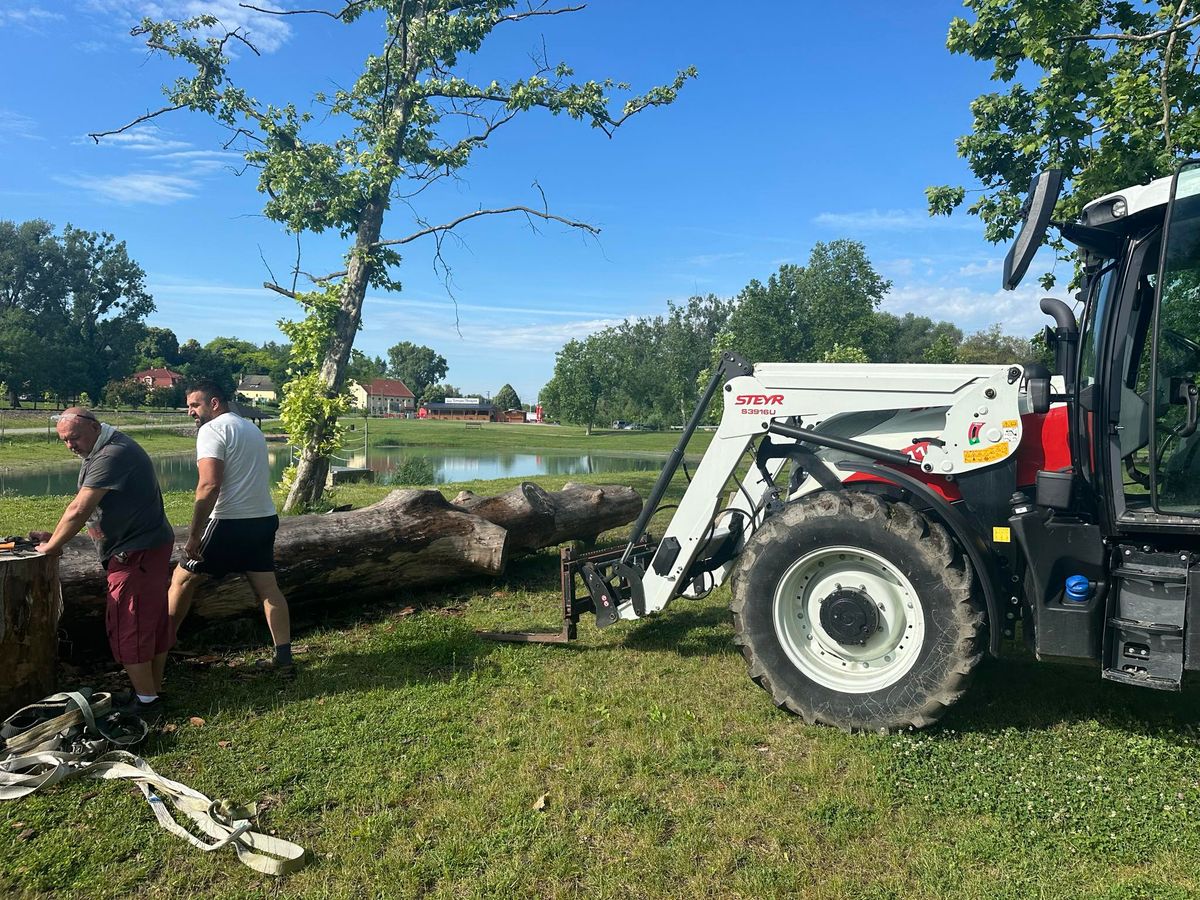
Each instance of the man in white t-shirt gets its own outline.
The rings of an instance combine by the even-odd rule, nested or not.
[[[273,556],[278,519],[270,490],[270,473],[266,441],[258,427],[230,410],[224,390],[212,381],[198,381],[187,390],[188,413],[197,423],[197,464],[199,472],[194,509],[183,561],[175,569],[169,595],[170,614],[176,631],[188,613],[197,585],[208,577],[220,578],[229,573],[243,573],[262,604],[274,643],[274,665],[282,675],[294,675],[290,638],[290,620],[287,602],[276,581]]]

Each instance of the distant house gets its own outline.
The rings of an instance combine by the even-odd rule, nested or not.
[[[508,423],[526,423],[526,412],[522,409],[510,409],[505,411],[503,420]]]
[[[269,375],[245,375],[237,387],[237,392],[245,397],[254,404],[267,403],[274,403],[278,398],[277,389]]]
[[[151,368],[134,373],[130,378],[144,384],[149,388],[170,388],[184,381],[185,376],[165,368]]]
[[[424,403],[418,411],[418,418],[427,419],[479,422],[491,422],[504,421],[504,413],[498,410],[489,402],[483,401],[478,398],[448,398],[444,403]]]
[[[416,411],[416,399],[414,394],[402,381],[395,379],[376,378],[364,387],[352,382],[348,388],[354,399],[356,408],[366,411],[368,415],[396,417],[409,416]]]

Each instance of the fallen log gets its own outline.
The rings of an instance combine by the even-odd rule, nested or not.
[[[569,482],[560,492],[550,493],[531,482],[525,482],[505,493],[490,497],[480,497],[469,491],[460,492],[451,503],[510,531],[509,546],[511,552],[532,550],[555,545],[572,540],[594,541],[604,531],[631,522],[641,510],[641,498],[630,488],[612,485],[600,486]]]
[[[639,495],[629,487],[567,484],[562,491],[548,492],[529,482],[491,499],[460,495],[453,504],[435,490],[396,490],[372,506],[346,512],[283,517],[277,534],[275,557],[278,580],[292,607],[330,607],[345,602],[361,602],[393,596],[397,588],[418,587],[478,576],[496,576],[504,571],[509,556],[571,540],[592,540],[602,531],[631,522],[642,508]],[[67,544],[60,565],[64,607],[63,626],[72,632],[104,628],[94,620],[103,618],[105,582],[90,539],[80,535]],[[218,619],[259,612],[260,607],[242,578],[234,576],[201,584],[191,614],[202,619]],[[176,556],[186,539],[186,528],[176,528]]]

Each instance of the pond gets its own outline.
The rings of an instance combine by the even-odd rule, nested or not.
[[[371,449],[368,459],[361,453],[335,460],[335,464],[361,468],[369,466],[376,474],[376,480],[382,480],[406,458],[419,457],[429,460],[435,474],[434,483],[441,483],[543,475],[580,476],[626,471],[659,471],[666,455],[628,453],[567,451],[539,452],[462,451],[424,447],[384,447]],[[67,495],[75,493],[79,466],[78,462],[67,461],[62,464],[31,469],[11,470],[0,469],[0,493],[11,496]],[[156,456],[154,462],[161,486],[166,491],[193,490],[196,483],[196,467],[192,454]],[[291,460],[291,448],[283,446],[271,446],[269,452],[273,482],[278,482]]]

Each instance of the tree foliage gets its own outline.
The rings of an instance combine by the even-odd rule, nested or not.
[[[966,208],[985,222],[987,239],[1002,242],[1013,235],[1031,176],[1050,166],[1064,169],[1069,180],[1055,213],[1060,220],[1072,217],[1091,199],[1169,173],[1177,160],[1200,152],[1200,74],[1197,70],[1200,18],[1181,0],[965,0],[975,19],[955,18],[950,24],[947,49],[992,64],[992,80],[1005,87],[974,99],[972,132],[959,138],[956,147],[983,188]],[[965,189],[944,185],[927,189],[931,214],[948,214],[965,201]]]
[[[371,357],[357,349],[352,349],[347,368],[347,379],[365,387],[377,378],[384,378],[387,373],[387,362],[381,357]]]
[[[492,400],[495,407],[501,410],[516,409],[522,409],[521,399],[511,384],[506,383],[496,392]]]
[[[1006,364],[1044,358],[1044,349],[1021,337],[1008,335],[998,323],[964,338],[961,330],[951,323],[909,313],[899,316],[876,309],[889,283],[877,276],[862,246],[848,240],[817,245],[807,267],[785,264],[764,283],[754,279],[735,298],[693,297],[685,304],[668,303],[668,315],[633,319],[569,342],[557,355],[553,375],[539,397],[548,417],[583,426],[620,419],[663,427],[686,422],[721,353],[732,351],[758,362],[935,363]],[[709,411],[716,420],[720,414],[720,396]]]
[[[608,79],[577,79],[569,64],[551,62],[543,49],[533,57],[528,75],[514,80],[474,79],[485,64],[474,57],[494,29],[543,16],[578,12],[585,7],[524,6],[513,0],[346,0],[338,13],[313,9],[276,12],[332,29],[353,28],[358,42],[373,46],[352,83],[301,101],[260,102],[233,77],[235,53],[251,45],[245,33],[223,29],[216,16],[205,14],[181,22],[145,20],[135,31],[152,49],[184,65],[185,73],[164,89],[168,104],[130,121],[126,128],[181,108],[203,113],[231,131],[249,166],[257,170],[266,216],[294,233],[333,231],[348,242],[344,271],[314,277],[316,292],[298,292],[276,283],[271,288],[296,297],[325,326],[316,376],[321,384],[305,386],[309,421],[301,422],[298,401],[292,402],[293,441],[303,436],[297,475],[284,507],[290,511],[316,502],[323,490],[336,418],[322,398],[341,395],[367,288],[397,289],[398,248],[426,236],[435,241],[438,260],[443,237],[462,223],[481,216],[518,213],[596,233],[595,227],[551,213],[544,203],[484,209],[476,207],[447,222],[432,225],[417,213],[415,231],[397,238],[382,234],[386,211],[402,202],[407,206],[429,183],[458,174],[494,133],[530,110],[539,109],[585,123],[609,135],[638,112],[671,103],[694,70],[682,70],[672,82],[633,96],[628,85]],[[329,318],[310,301],[312,293],[337,301]],[[352,39],[330,36],[329,46],[350,46]],[[332,82],[342,81],[345,65],[340,59]],[[250,62],[251,54],[239,53],[237,62]]]
[[[892,283],[876,273],[861,242],[842,240],[815,244],[806,267],[785,264],[763,284],[754,279],[742,291],[727,324],[728,344],[751,361],[791,362],[818,361],[834,344],[862,348],[870,341],[876,310]]]
[[[18,224],[0,220],[0,325],[6,334],[0,342],[0,381],[4,381],[14,404],[21,394],[71,396],[84,392],[99,398],[107,382],[129,371],[145,332],[144,319],[155,307],[144,285],[145,272],[129,257],[126,245],[110,234],[92,232],[65,226],[61,235],[55,235],[53,226],[41,219]]]
[[[404,340],[388,349],[388,376],[402,381],[419,398],[430,385],[435,384],[448,373],[448,365],[446,359],[429,347]]]

